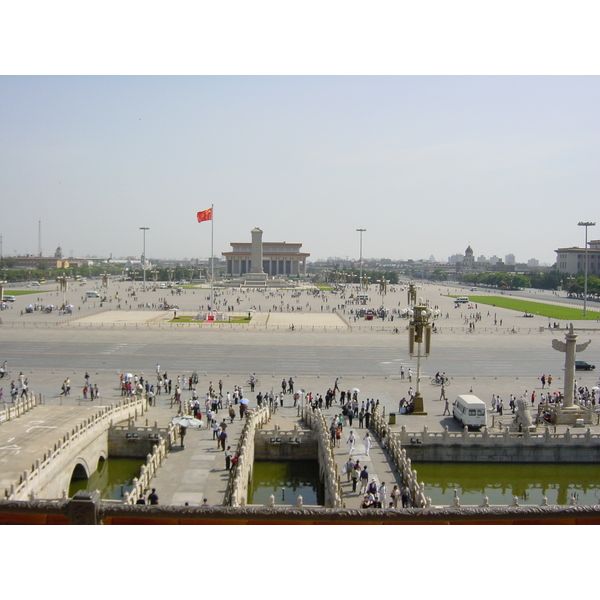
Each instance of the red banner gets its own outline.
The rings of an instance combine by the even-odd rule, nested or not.
[[[197,213],[197,219],[199,223],[205,221],[212,220],[212,208]]]

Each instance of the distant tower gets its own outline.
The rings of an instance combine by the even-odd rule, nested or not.
[[[465,251],[465,257],[463,263],[463,267],[466,269],[473,269],[474,267],[474,253],[470,245],[469,245]]]
[[[38,223],[38,256],[41,257],[42,257],[41,241],[41,219]]]
[[[55,250],[54,257],[58,259],[62,259],[63,257],[62,249],[59,245]]]

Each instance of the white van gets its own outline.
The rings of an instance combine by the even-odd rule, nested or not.
[[[100,298],[100,294],[96,291],[87,291],[85,295],[89,298]]]
[[[454,402],[453,407],[453,417],[459,421],[464,426],[471,428],[479,428],[487,426],[487,408],[484,401],[473,395],[459,395]]]
[[[356,297],[357,301],[360,302],[365,303],[369,301],[370,300],[369,295],[365,294],[358,294]]]
[[[455,303],[467,303],[469,302],[469,298],[465,296],[461,296],[463,297],[456,297],[454,300]]]

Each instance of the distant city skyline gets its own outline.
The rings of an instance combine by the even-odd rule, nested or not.
[[[5,77],[0,78],[2,239],[3,255],[38,253],[38,221],[42,221],[41,252],[51,255],[57,245],[77,256],[139,256],[142,252],[142,227],[147,227],[146,254],[150,258],[210,257],[211,223],[197,223],[196,212],[214,206],[214,250],[216,257],[234,241],[248,241],[252,227],[261,227],[266,241],[301,242],[313,261],[333,256],[359,257],[358,227],[364,229],[363,257],[444,261],[470,244],[478,256],[515,254],[517,262],[555,263],[555,248],[584,245],[578,221],[597,218],[600,78],[596,77],[435,77],[431,76],[279,77],[192,76],[188,77]],[[590,240],[600,236],[590,228]]]

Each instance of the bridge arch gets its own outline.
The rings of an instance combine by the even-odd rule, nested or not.
[[[71,481],[78,480],[89,479],[91,473],[86,461],[80,458],[79,457],[74,467],[71,476]]]

